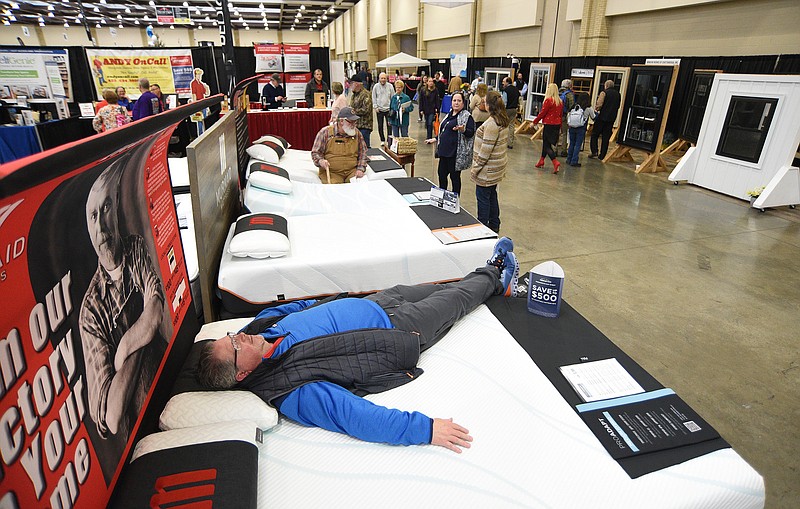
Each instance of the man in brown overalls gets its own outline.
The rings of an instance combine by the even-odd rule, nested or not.
[[[337,184],[349,182],[352,177],[362,178],[365,173],[367,162],[367,148],[364,138],[356,127],[356,122],[359,118],[350,107],[344,107],[340,111],[336,121],[333,125],[323,127],[316,136],[311,153],[313,162],[319,169],[319,177],[323,183]]]

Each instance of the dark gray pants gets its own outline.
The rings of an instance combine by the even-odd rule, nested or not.
[[[488,266],[476,270],[460,281],[443,284],[431,284],[410,286],[406,285],[399,285],[366,297],[381,306],[387,314],[394,326],[398,329],[419,334],[420,347],[422,351],[434,345],[450,328],[458,320],[473,310],[492,295],[502,293],[503,287],[499,280],[499,268]]]

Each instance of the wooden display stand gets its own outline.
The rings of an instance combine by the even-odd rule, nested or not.
[[[694,146],[688,140],[678,139],[666,148],[660,152],[660,156],[664,157],[670,153],[682,150],[688,146]]]
[[[531,122],[527,120],[523,120],[519,127],[515,130],[515,134],[519,135],[524,134],[528,135],[534,133],[536,130],[534,126]]]

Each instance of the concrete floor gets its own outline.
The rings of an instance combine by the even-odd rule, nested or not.
[[[661,382],[673,389],[703,416],[766,479],[766,508],[800,508],[800,255],[800,210],[784,209],[759,213],[745,202],[686,184],[676,186],[667,180],[668,173],[634,174],[632,163],[604,164],[581,155],[582,168],[563,166],[559,175],[553,175],[549,160],[543,170],[533,166],[541,151],[541,142],[518,136],[513,150],[509,150],[509,164],[505,179],[499,186],[501,234],[512,237],[522,272],[544,260],[556,260],[566,272],[564,299]],[[438,182],[432,148],[419,142],[415,174]],[[474,187],[465,171],[461,205],[476,215]],[[423,141],[426,129],[412,117],[409,135]],[[373,147],[380,143],[377,129],[372,136]]]

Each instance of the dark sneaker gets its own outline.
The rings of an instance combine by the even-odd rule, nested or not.
[[[487,262],[487,265],[496,267],[501,270],[505,268],[505,259],[507,254],[513,250],[513,241],[507,237],[501,237],[495,244],[492,256]]]
[[[504,290],[502,295],[506,297],[515,297],[517,294],[517,286],[519,275],[519,267],[515,255],[512,251],[508,251],[505,256],[504,264],[505,266],[500,275],[500,279]]]

